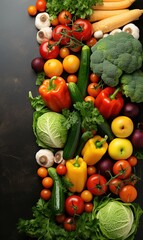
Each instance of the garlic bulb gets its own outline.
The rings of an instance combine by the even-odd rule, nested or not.
[[[135,24],[131,23],[130,23],[126,25],[122,28],[123,33],[124,32],[126,32],[132,35],[135,39],[139,39],[139,29]]]
[[[103,36],[103,32],[100,30],[94,32],[94,37],[97,39],[101,39]]]
[[[54,163],[54,156],[53,152],[47,149],[41,149],[36,153],[35,157],[37,162],[40,166],[47,167],[51,167]]]
[[[41,29],[45,27],[49,27],[51,23],[50,22],[49,14],[45,12],[41,12],[43,13],[38,13],[35,18],[35,24],[36,28],[40,30]]]
[[[45,27],[41,29],[37,32],[37,36],[36,37],[39,44],[43,43],[43,42],[52,38],[52,27]]]

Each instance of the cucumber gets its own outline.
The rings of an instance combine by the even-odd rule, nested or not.
[[[49,169],[48,167],[48,172],[49,176],[53,179],[54,183],[52,191],[51,204],[52,210],[55,215],[59,215],[63,213],[64,211],[64,193],[61,180],[59,175],[57,173],[55,168],[54,167],[50,167]]]
[[[83,98],[80,91],[79,90],[79,89],[76,83],[72,82],[71,81],[68,85],[68,90],[69,90],[72,101],[74,103],[79,102],[77,101],[82,102],[83,100]]]
[[[80,155],[83,148],[85,144],[89,139],[93,137],[93,133],[91,131],[87,131],[82,134],[78,144],[78,146],[76,150],[75,155]]]
[[[86,45],[84,45],[81,50],[81,54],[80,65],[78,74],[78,78],[77,85],[84,99],[85,95],[86,97],[86,92],[89,79],[90,67],[90,47],[89,47]]]
[[[112,131],[111,130],[109,123],[104,119],[104,122],[103,122],[99,124],[98,125],[98,131],[100,134],[100,135],[104,137],[106,134],[108,137],[107,141],[110,141],[108,142],[112,141],[115,136],[114,135]]]
[[[80,137],[81,129],[81,118],[78,113],[78,121],[74,124],[73,124],[69,130],[67,142],[66,143],[63,150],[63,158],[66,160],[71,159],[75,157],[75,153],[77,148]]]

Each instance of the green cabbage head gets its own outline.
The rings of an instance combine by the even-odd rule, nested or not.
[[[109,202],[99,210],[96,217],[99,221],[99,227],[102,233],[106,238],[111,240],[113,239],[118,240],[122,240],[126,239],[132,234],[134,219],[133,211],[131,210],[130,206],[127,205],[117,201],[113,201]]]
[[[63,148],[64,145],[67,139],[67,129],[63,124],[66,119],[62,114],[54,112],[47,112],[43,114],[38,118],[36,128],[37,144],[42,147],[45,148],[51,147],[52,148]]]

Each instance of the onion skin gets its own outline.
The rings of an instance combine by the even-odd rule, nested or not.
[[[131,141],[134,147],[138,149],[143,148],[143,130],[141,129],[135,129],[132,135],[131,136]]]
[[[104,158],[106,159],[101,159],[97,164],[97,172],[103,176],[108,179],[109,178],[111,177],[110,172],[112,175],[112,170],[114,162],[109,158]]]
[[[43,71],[45,62],[43,58],[39,57],[37,57],[33,59],[31,63],[31,66],[33,70],[37,73],[42,72]]]
[[[133,119],[134,118],[138,116],[139,114],[139,106],[135,103],[127,103],[125,104],[124,105],[124,106],[122,110],[123,114],[124,115],[128,117]]]

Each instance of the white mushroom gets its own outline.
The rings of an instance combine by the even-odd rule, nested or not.
[[[119,29],[115,29],[113,30],[108,34],[113,35],[116,33],[122,32],[122,30],[118,28]]]
[[[56,152],[54,158],[54,162],[59,164],[60,163],[64,160],[63,157],[63,152],[64,151],[60,150]]]
[[[107,37],[107,36],[110,34],[107,33],[103,34],[103,38]]]
[[[41,149],[36,153],[35,157],[37,162],[40,166],[47,167],[51,167],[54,163],[54,156],[53,152],[47,149]]]
[[[52,38],[52,27],[45,27],[41,29],[37,32],[37,37],[36,37],[39,44],[43,43],[43,42]]]
[[[101,39],[103,36],[103,32],[100,30],[94,32],[94,37],[97,39]]]
[[[126,25],[122,28],[123,33],[124,32],[126,32],[132,35],[134,35],[132,36],[136,39],[139,39],[139,29],[135,24],[131,23],[130,23]]]
[[[50,21],[49,14],[45,12],[41,12],[43,13],[38,13],[35,18],[35,24],[36,28],[40,30],[41,29],[45,27],[49,27],[50,25]]]

